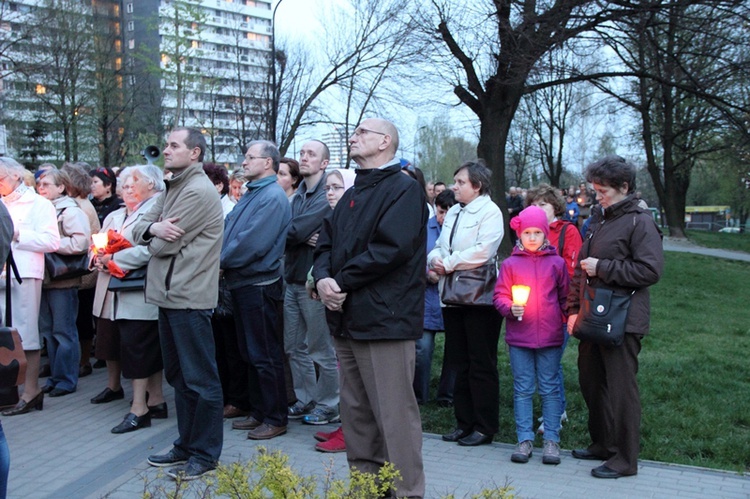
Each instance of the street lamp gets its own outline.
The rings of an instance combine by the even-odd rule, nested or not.
[[[278,97],[276,67],[275,33],[275,20],[276,12],[280,4],[284,0],[278,0],[273,10],[272,17],[272,25],[271,54],[272,58],[271,60],[272,94],[270,126],[269,129],[271,141],[276,142],[276,132]]]

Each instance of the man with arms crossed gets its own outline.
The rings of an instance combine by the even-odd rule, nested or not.
[[[340,363],[341,409],[349,466],[364,472],[377,473],[384,462],[391,462],[399,471],[402,479],[395,484],[397,497],[424,497],[425,486],[421,451],[422,439],[420,415],[412,385],[415,365],[415,340],[421,337],[424,311],[427,209],[424,191],[418,183],[400,171],[400,162],[395,156],[398,146],[398,133],[393,123],[380,119],[365,119],[350,138],[351,156],[359,166],[354,188],[347,191],[337,205],[332,217],[325,219],[315,253],[314,275],[318,293],[327,310],[327,317]]]
[[[173,466],[167,473],[170,477],[193,480],[216,468],[223,445],[222,391],[215,359],[215,347],[210,320],[212,309],[216,307],[218,298],[219,255],[223,232],[223,212],[220,199],[216,189],[203,171],[202,162],[206,146],[205,139],[197,129],[177,128],[170,133],[164,152],[165,169],[172,174],[164,194],[159,197],[153,207],[132,230],[135,243],[147,245],[151,256],[148,266],[145,296],[147,302],[159,305],[159,331],[166,378],[174,390],[179,435],[172,449],[166,454],[149,456],[148,463],[158,467]]]

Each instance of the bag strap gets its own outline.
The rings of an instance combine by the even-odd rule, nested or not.
[[[449,238],[449,252],[451,255],[453,251],[452,246],[453,239],[456,232],[458,226],[458,222],[460,215],[462,212],[463,208],[460,208],[456,216]]]
[[[10,272],[12,271],[19,284],[23,283],[13,257],[12,250],[9,250],[8,256],[6,262],[6,302],[5,325],[8,327],[12,327],[11,295],[11,277]]]
[[[559,238],[558,243],[558,254],[563,257],[563,252],[565,241],[565,235],[567,228],[569,224],[567,223],[563,223],[563,224]]]

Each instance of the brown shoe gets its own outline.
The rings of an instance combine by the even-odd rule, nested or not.
[[[249,412],[240,409],[230,404],[226,404],[223,409],[223,417],[228,419],[235,418],[243,416],[248,416]]]
[[[266,423],[264,423],[259,426],[253,430],[249,431],[247,438],[255,440],[265,440],[270,439],[284,434],[288,431],[286,426],[277,427]]]
[[[248,417],[242,420],[238,421],[234,421],[232,424],[232,429],[245,431],[250,430],[254,430],[263,424],[252,416],[248,416]]]

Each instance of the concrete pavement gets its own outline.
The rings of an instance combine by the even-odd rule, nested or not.
[[[146,462],[147,455],[167,451],[177,434],[171,387],[165,388],[171,413],[168,420],[154,420],[152,427],[121,435],[112,435],[110,431],[129,410],[130,386],[125,385],[126,399],[102,405],[91,405],[88,400],[106,386],[106,372],[97,369],[93,375],[82,379],[77,393],[59,398],[45,398],[44,410],[1,419],[11,451],[11,466],[8,494],[9,498],[102,498],[127,499],[141,497],[146,486],[160,498],[159,489],[174,483]],[[599,463],[575,460],[566,451],[559,466],[541,465],[541,450],[537,448],[531,462],[525,465],[510,463],[513,445],[496,444],[474,448],[467,448],[442,442],[438,435],[424,434],[423,451],[427,483],[427,497],[434,498],[452,494],[457,498],[468,497],[486,487],[510,485],[517,497],[606,497],[610,499],[630,497],[733,498],[750,498],[750,478],[735,473],[642,461],[638,476],[614,480],[601,480],[590,477],[590,469]],[[323,454],[315,451],[313,434],[322,428],[291,422],[287,435],[259,444],[246,439],[246,432],[231,431],[231,420],[225,420],[223,463],[251,458],[259,446],[281,450],[289,456],[291,465],[302,475],[323,475],[330,469],[336,477],[347,477],[346,454]],[[194,482],[186,497],[198,497],[201,493],[200,486]]]

